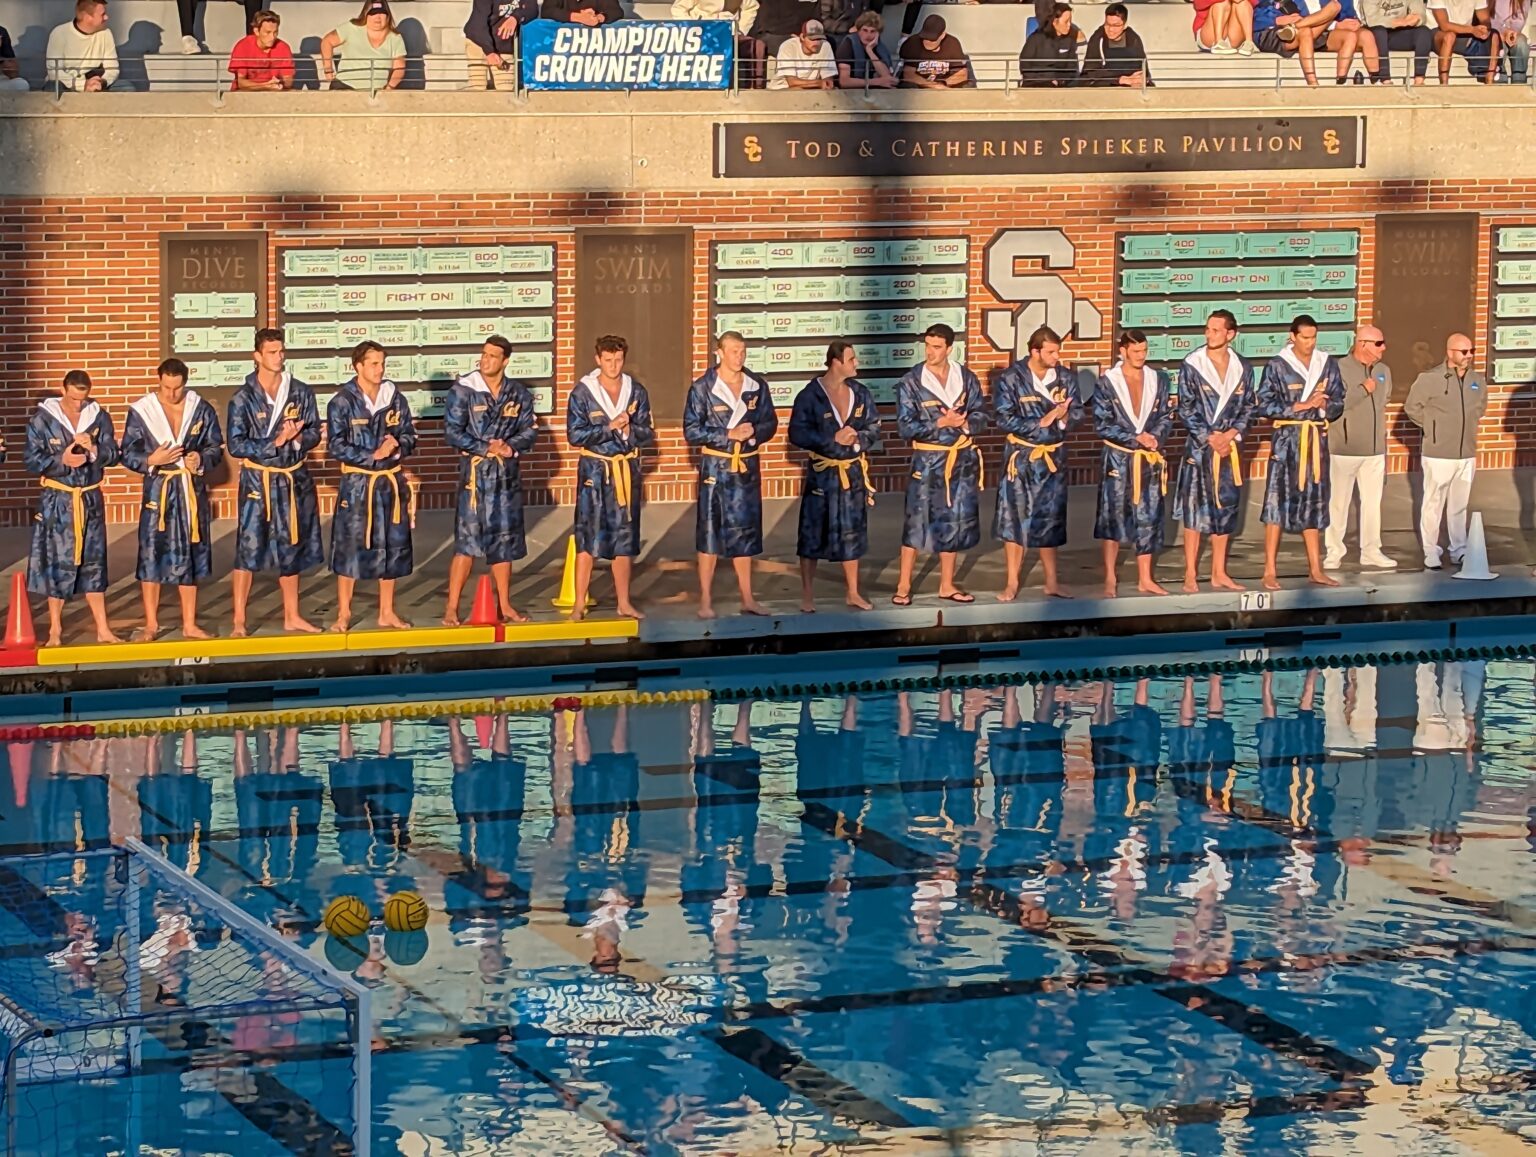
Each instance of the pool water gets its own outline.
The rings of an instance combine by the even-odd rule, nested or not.
[[[3,852],[82,851],[133,834],[299,947],[368,984],[374,1000],[372,1150],[403,1154],[1140,1153],[1501,1153],[1536,1134],[1536,792],[1532,664],[1471,661],[727,704],[699,703],[508,716],[12,745],[10,797],[0,786]],[[397,890],[418,891],[432,910],[426,933],[330,937],[319,916],[338,894],[361,897],[376,917]],[[246,1113],[222,1140],[206,1121],[185,1124],[185,1152],[316,1151],[281,1120]]]

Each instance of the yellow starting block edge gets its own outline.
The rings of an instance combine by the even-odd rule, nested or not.
[[[36,663],[43,667],[68,667],[189,662],[243,658],[282,657],[306,658],[341,654],[497,645],[496,626],[461,626],[385,630],[361,630],[343,634],[291,635],[259,635],[242,638],[218,638],[204,641],[166,640],[147,643],[83,644],[40,648]],[[635,619],[613,619],[509,624],[501,629],[503,643],[514,645],[620,640],[638,638],[639,624]]]
[[[339,706],[252,712],[225,712],[180,716],[102,720],[92,723],[97,737],[131,736],[192,731],[242,730],[276,726],[327,725],[397,721],[503,714],[546,714],[555,709],[555,701],[577,700],[583,708],[656,705],[708,701],[710,694],[705,688],[650,692],[627,690],[593,692],[570,695],[530,695],[469,699]]]

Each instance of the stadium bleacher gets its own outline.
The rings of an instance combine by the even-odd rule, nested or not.
[[[126,81],[134,88],[211,90],[228,84],[224,56],[242,34],[242,6],[222,0],[212,0],[203,7],[199,31],[209,53],[201,56],[182,56],[174,0],[111,0],[110,14]],[[1268,55],[1218,57],[1194,52],[1189,4],[1151,2],[1132,5],[1131,24],[1145,43],[1155,82],[1162,86],[1279,87],[1301,84],[1296,60]],[[463,25],[467,9],[466,0],[401,0],[392,7],[410,58],[404,88],[453,89],[465,85]],[[1033,7],[1025,4],[927,4],[924,9],[939,12],[970,55],[979,87],[998,88],[1016,84],[1017,57]],[[318,87],[317,57],[322,36],[358,10],[352,0],[273,0],[282,21],[281,35],[298,57],[298,87]],[[49,30],[67,16],[69,6],[59,0],[0,0],[0,25],[10,29],[24,77],[43,87],[43,56]],[[636,19],[668,19],[671,6],[666,0],[627,0],[626,9]],[[884,40],[894,53],[902,38],[904,4],[886,7]],[[1076,20],[1086,35],[1101,23],[1104,4],[1086,4],[1076,7]],[[1410,73],[1411,54],[1397,52],[1393,71],[1400,84]],[[1459,60],[1451,73],[1455,84],[1471,83]],[[1325,65],[1318,70],[1325,78],[1332,70]]]

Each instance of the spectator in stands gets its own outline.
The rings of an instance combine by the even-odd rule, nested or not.
[[[724,19],[733,22],[738,63],[738,85],[743,88],[761,88],[764,82],[766,53],[763,44],[749,35],[757,20],[759,11],[759,0],[672,0],[671,18],[682,20]]]
[[[1374,36],[1365,27],[1359,16],[1356,0],[1339,0],[1340,14],[1333,27],[1335,31],[1354,32],[1356,39],[1355,50],[1365,67],[1364,73],[1356,72],[1354,78],[1356,84],[1363,83],[1368,76],[1371,83],[1382,83],[1376,79],[1379,68],[1379,57]],[[1339,72],[1339,83],[1343,83],[1347,73],[1347,67]]]
[[[50,83],[78,92],[109,91],[119,78],[119,67],[115,43],[109,27],[106,0],[76,0],[73,21],[52,29],[45,49],[47,76]]]
[[[0,25],[0,92],[25,92],[30,90],[29,82],[18,75],[18,68],[10,35],[4,27]]]
[[[881,42],[884,21],[878,12],[865,11],[854,20],[851,34],[841,42],[835,54],[838,71],[838,85],[842,88],[897,88],[894,59]]]
[[[1342,10],[1337,0],[1267,0],[1259,0],[1254,13],[1256,40],[1260,51],[1285,56],[1295,54],[1298,58],[1303,76],[1309,87],[1318,85],[1314,64],[1315,52],[1324,50],[1336,53],[1336,81],[1343,84],[1358,43],[1359,33],[1357,29],[1334,27]]]
[[[541,14],[544,19],[565,22],[579,23],[590,27],[622,21],[624,15],[620,0],[543,0]]]
[[[513,68],[519,31],[522,25],[539,18],[538,0],[473,0],[471,13],[463,29],[467,62],[469,90],[481,91],[491,86],[498,90],[515,90],[517,81]]]
[[[959,39],[947,34],[945,21],[938,14],[930,14],[924,20],[918,32],[908,37],[901,43],[898,54],[901,58],[900,87],[940,89],[964,86],[970,83],[969,63]]]
[[[280,18],[269,10],[262,10],[253,17],[252,32],[236,43],[232,51],[229,68],[237,91],[282,91],[293,88],[295,66],[290,48],[279,36]]]
[[[1469,74],[1477,80],[1492,84],[1495,74],[1491,67],[1492,33],[1488,9],[1477,0],[1429,0],[1429,12],[1435,23],[1433,35],[1438,58],[1438,77],[1441,85],[1448,84],[1452,54],[1459,54],[1465,57]]]
[[[775,58],[776,65],[774,78],[768,84],[769,89],[829,89],[834,87],[837,71],[832,51],[826,40],[824,28],[819,20],[810,19],[805,21],[798,35],[783,42]]]
[[[1498,61],[1498,74],[1501,81],[1522,85],[1526,83],[1529,55],[1529,42],[1523,31],[1528,18],[1528,0],[1493,0],[1490,24],[1494,34],[1489,37],[1493,59]]]
[[[1193,28],[1197,50],[1219,55],[1253,55],[1257,49],[1253,36],[1254,20],[1254,0],[1194,0]]]
[[[195,55],[202,51],[202,47],[194,33],[194,26],[197,7],[201,3],[206,4],[207,0],[176,0],[181,37],[182,54]],[[240,0],[244,8],[245,16],[245,26],[248,32],[254,31],[256,14],[262,9],[263,0]]]
[[[1429,59],[1434,47],[1433,33],[1430,27],[1424,0],[1361,0],[1361,11],[1370,34],[1375,42],[1379,64],[1376,78],[1382,83],[1390,82],[1390,50],[1412,50],[1415,56],[1413,84],[1424,85]]]
[[[1102,25],[1089,38],[1080,78],[1082,86],[1144,88],[1150,83],[1145,48],[1138,34],[1128,26],[1128,10],[1124,4],[1115,2],[1105,9]]]
[[[1050,20],[1040,24],[1024,43],[1019,59],[1020,85],[1026,87],[1062,87],[1075,85],[1078,81],[1077,30],[1072,25],[1072,6],[1059,0],[1053,4]]]
[[[818,19],[816,3],[812,0],[761,0],[755,24],[751,28],[751,34],[764,45],[766,54],[776,57],[779,50],[785,42],[796,38],[807,20]]]
[[[387,0],[366,0],[359,16],[327,34],[321,41],[321,75],[334,88],[347,89],[399,88],[405,69],[405,47],[403,39],[398,32]],[[335,65],[334,54],[337,48],[341,48],[342,58],[339,66]]]

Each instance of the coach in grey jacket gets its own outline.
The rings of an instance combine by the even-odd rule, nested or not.
[[[1420,374],[1412,386],[1403,411],[1422,431],[1423,503],[1419,522],[1426,569],[1441,569],[1440,533],[1442,517],[1446,525],[1452,562],[1461,563],[1466,545],[1467,507],[1476,464],[1477,430],[1487,404],[1487,382],[1471,365],[1473,342],[1464,334],[1453,334],[1448,338],[1446,362]]]
[[[1328,438],[1331,468],[1330,520],[1325,535],[1325,569],[1338,569],[1344,558],[1348,515],[1357,483],[1360,495],[1360,560],[1364,566],[1392,569],[1398,564],[1382,552],[1380,515],[1386,464],[1387,405],[1393,389],[1390,370],[1382,361],[1386,344],[1381,331],[1372,325],[1359,327],[1352,352],[1338,361],[1345,388],[1344,410],[1338,419],[1330,423]]]

